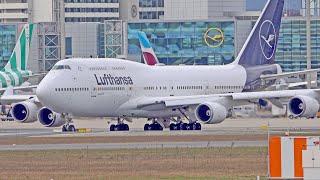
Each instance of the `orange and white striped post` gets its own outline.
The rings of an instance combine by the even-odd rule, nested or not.
[[[315,147],[317,142],[320,142],[320,137],[280,137],[270,137],[269,142],[269,178],[290,179],[295,179],[299,178],[303,179],[304,175],[303,164],[303,151]]]

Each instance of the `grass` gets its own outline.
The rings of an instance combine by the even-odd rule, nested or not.
[[[183,179],[255,179],[257,175],[265,176],[267,172],[267,148],[261,147],[249,147],[247,148],[191,148],[151,149],[110,150],[89,150],[91,149],[77,150],[35,151],[5,151],[0,153],[0,179],[135,179],[174,179],[178,180]]]

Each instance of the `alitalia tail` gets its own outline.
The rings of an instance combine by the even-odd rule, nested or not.
[[[36,24],[26,24],[23,28],[17,41],[13,51],[8,62],[5,66],[0,72],[0,91],[4,91],[7,87],[11,86],[15,87],[20,86],[27,81],[30,77],[35,76],[31,71],[27,69],[29,54],[31,43],[32,38],[35,28]],[[32,87],[23,87],[26,88],[34,88],[34,86],[30,86]]]

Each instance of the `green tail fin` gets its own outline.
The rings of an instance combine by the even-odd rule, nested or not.
[[[4,68],[5,71],[18,71],[23,71],[27,69],[27,66],[29,54],[29,50],[31,45],[31,41],[34,29],[35,29],[35,24],[25,24],[23,28],[20,35],[18,40],[8,62]]]

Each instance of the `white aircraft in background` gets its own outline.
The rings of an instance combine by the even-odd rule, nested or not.
[[[70,59],[59,61],[37,87],[36,97],[25,97],[26,101],[14,104],[12,110],[12,115],[15,120],[22,122],[32,122],[38,120],[47,127],[54,127],[64,125],[63,129],[69,129],[69,121],[71,116],[100,117],[115,117],[119,118],[118,124],[110,126],[110,131],[129,130],[129,126],[122,120],[129,120],[134,117],[139,118],[156,118],[154,123],[145,125],[145,130],[160,130],[164,127],[168,127],[172,130],[184,129],[201,130],[201,125],[197,121],[210,124],[220,123],[227,118],[231,107],[259,101],[259,99],[267,99],[275,104],[283,99],[289,99],[289,110],[295,115],[301,117],[314,117],[319,109],[320,89],[249,92],[264,88],[275,82],[261,83],[261,75],[282,73],[280,66],[274,63],[275,52],[278,39],[284,0],[270,0],[267,4],[235,61],[229,65],[219,66],[151,66],[135,62],[118,59]],[[180,122],[168,124],[168,122],[176,120],[180,117],[188,118],[189,124]],[[274,39],[267,43],[260,36],[268,37],[274,35]],[[4,100],[8,99],[12,96],[5,96]]]

